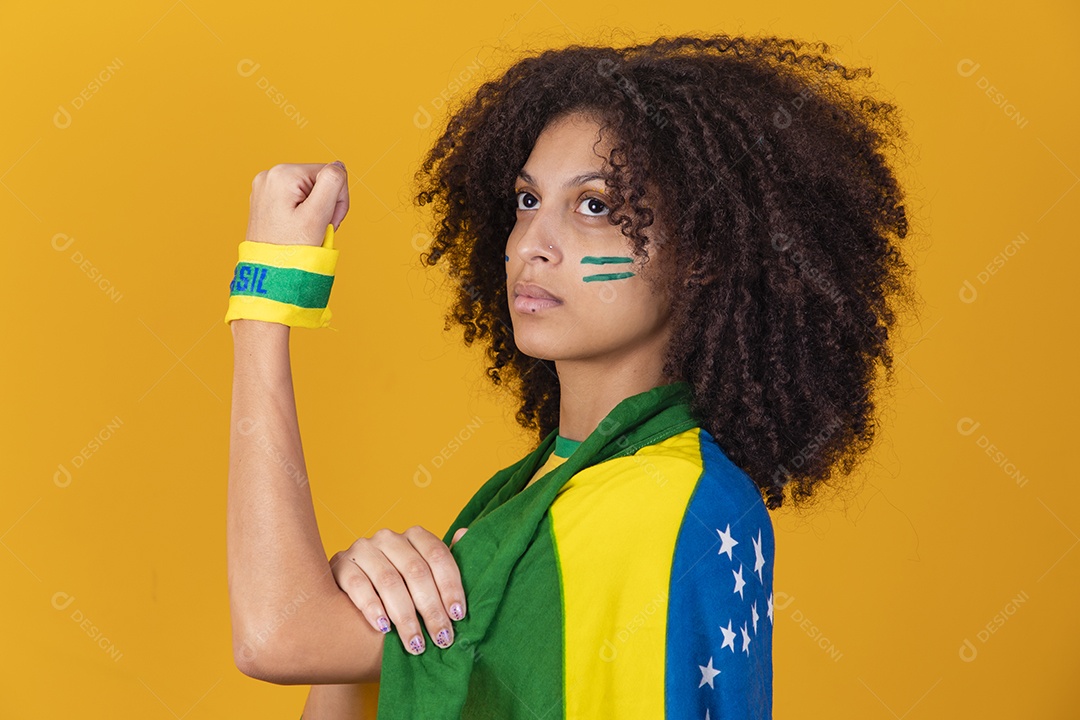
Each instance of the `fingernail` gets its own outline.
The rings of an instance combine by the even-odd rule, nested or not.
[[[459,603],[454,603],[451,607],[450,612],[452,617],[456,620],[460,620],[463,618],[464,614],[462,607]]]
[[[422,653],[425,648],[425,644],[422,636],[418,635],[411,639],[409,644],[412,652],[417,655]]]
[[[337,165],[340,167],[344,169],[344,165],[342,161],[338,160],[337,160],[332,163],[333,164]]]
[[[446,629],[442,629],[438,634],[435,639],[436,644],[444,648],[450,645],[450,632]]]
[[[390,628],[388,620],[385,616],[380,616],[377,621],[378,627],[381,632],[385,633],[389,632]]]

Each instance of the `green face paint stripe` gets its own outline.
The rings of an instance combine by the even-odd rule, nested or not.
[[[633,262],[632,258],[617,256],[587,256],[581,259],[581,264],[600,264],[623,263],[628,263]]]
[[[620,273],[609,273],[589,275],[584,277],[583,281],[587,282],[598,281],[622,279],[631,277],[635,274],[631,272],[622,272]]]
[[[230,287],[230,295],[246,295],[262,297],[304,308],[322,308],[327,306],[334,277],[310,272],[294,268],[281,268],[255,263],[242,262],[237,264]]]

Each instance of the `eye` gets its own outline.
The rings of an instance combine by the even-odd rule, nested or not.
[[[516,198],[517,200],[517,209],[522,210],[530,210],[535,208],[539,203],[538,199],[529,192],[523,190],[517,192]]]
[[[609,213],[609,209],[603,201],[595,197],[588,197],[582,200],[581,206],[587,206],[588,212],[584,213],[588,216],[593,217],[598,217],[606,215]]]

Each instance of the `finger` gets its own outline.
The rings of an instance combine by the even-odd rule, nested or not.
[[[377,593],[367,575],[345,552],[338,552],[331,560],[332,573],[338,586],[349,596],[353,603],[375,629],[385,634],[391,629],[390,620]]]
[[[341,168],[345,173],[345,181],[343,182],[337,198],[332,217],[330,221],[334,226],[336,232],[347,213],[350,207],[348,175],[343,163]]]
[[[349,557],[350,561],[357,566],[372,585],[392,624],[397,628],[400,640],[408,653],[419,654],[425,650],[425,643],[410,592],[398,570],[374,543],[362,538],[354,544]]]
[[[352,556],[374,585],[407,651],[413,654],[421,654],[427,647],[418,617],[422,617],[430,635],[444,648],[453,643],[453,635],[449,620],[444,617],[440,622],[441,608],[432,611],[432,599],[439,606],[437,589],[425,560],[402,535],[385,528],[376,532],[370,539],[362,538],[355,543]]]
[[[257,174],[252,184],[248,235],[247,240],[288,244],[321,245],[332,213],[332,202],[328,206],[325,213],[318,213],[312,218],[311,209],[315,205],[307,203],[319,176],[326,166],[322,163],[291,164],[283,162]],[[339,171],[338,167],[334,166],[331,171]]]
[[[340,223],[348,209],[348,199],[347,176],[344,166],[331,163],[322,167],[316,175],[314,186],[302,204],[300,210],[310,222],[317,225],[323,230],[333,221]]]
[[[446,576],[445,570],[441,568],[436,573],[426,556],[419,551],[408,536],[420,531],[433,538],[444,554],[449,555],[449,551],[440,540],[421,528],[414,527],[399,535],[395,533],[395,539],[379,546],[399,571],[408,588],[415,609],[423,619],[424,625],[438,647],[447,648],[453,643],[454,633],[448,609],[435,579],[437,574],[442,578]],[[425,553],[438,557],[430,548],[425,547]],[[445,562],[437,559],[433,561],[437,567]],[[453,567],[456,573],[456,562]],[[451,555],[450,562],[454,563]]]
[[[269,194],[269,200],[289,210],[295,210],[308,199],[315,186],[319,174],[326,165],[322,163],[282,163],[272,167],[255,177],[259,184],[257,189],[264,195]],[[277,192],[269,192],[270,188],[276,188]]]
[[[455,620],[463,619],[466,611],[464,590],[457,561],[442,540],[421,526],[415,526],[406,530],[404,534],[427,562],[436,583],[445,612]],[[464,534],[464,529],[458,531],[457,538]]]

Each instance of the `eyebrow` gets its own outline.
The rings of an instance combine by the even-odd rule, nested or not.
[[[607,176],[599,172],[594,171],[577,175],[568,179],[564,184],[563,188],[572,188],[583,184],[591,180],[601,180],[606,182]],[[524,169],[518,173],[518,177],[527,182],[535,185],[539,184]]]

